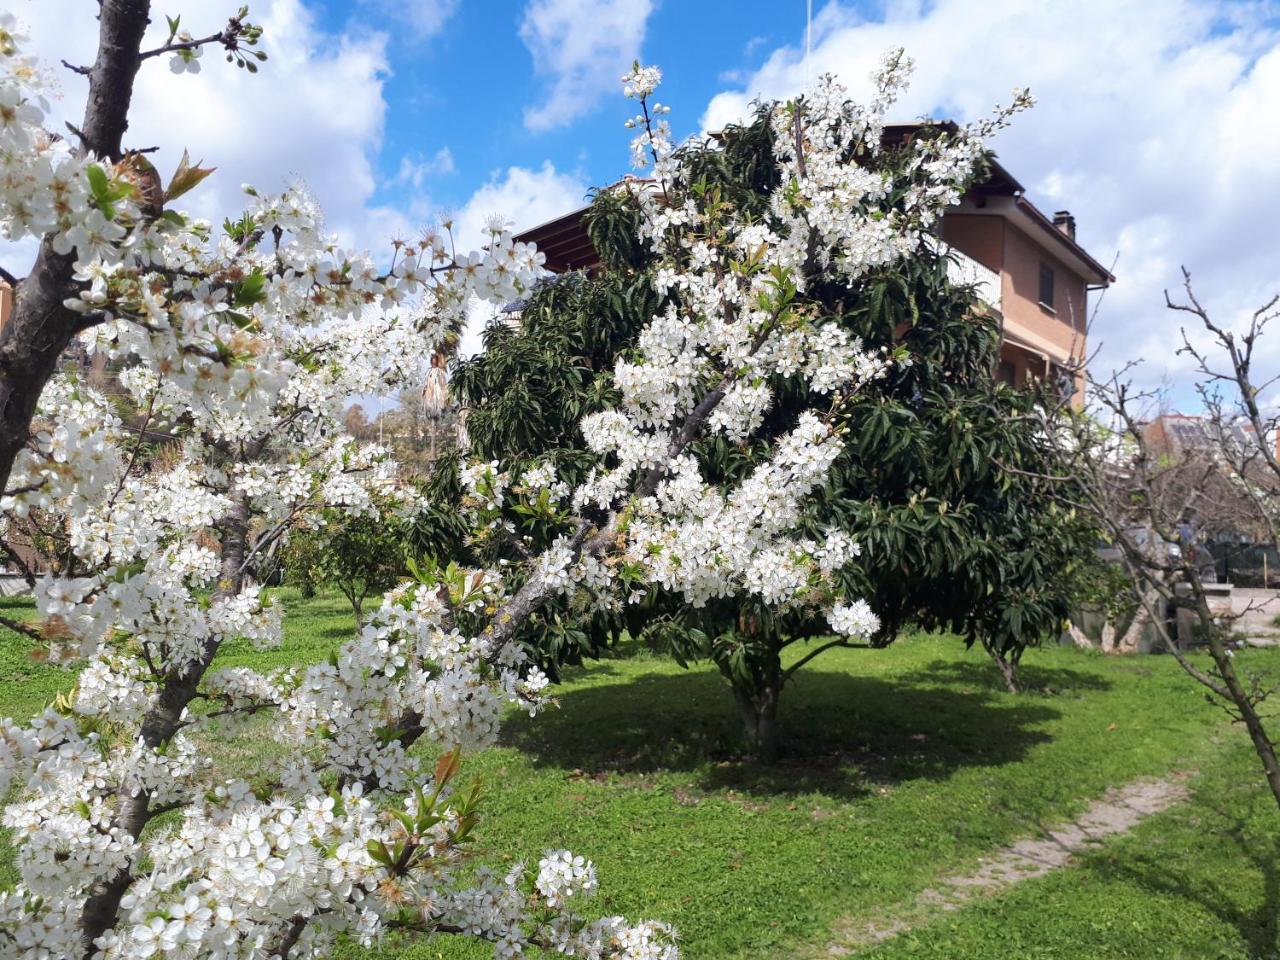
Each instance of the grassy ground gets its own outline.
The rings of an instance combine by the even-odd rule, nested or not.
[[[561,690],[561,708],[536,719],[512,717],[500,747],[469,759],[463,770],[488,784],[482,856],[536,858],[544,848],[565,846],[594,858],[601,872],[602,911],[666,918],[679,926],[690,959],[785,957],[818,954],[838,917],[874,917],[910,900],[939,876],[965,870],[994,848],[1076,814],[1110,785],[1178,770],[1191,773],[1194,799],[1106,845],[1076,868],[1025,884],[995,900],[974,904],[870,951],[868,957],[1028,958],[1121,957],[1247,958],[1275,956],[1280,894],[1280,818],[1269,804],[1242,733],[1228,729],[1166,657],[1110,659],[1059,647],[1028,653],[1025,674],[1033,690],[1017,698],[999,691],[993,669],[952,638],[914,637],[885,652],[837,651],[814,662],[784,694],[782,716],[790,739],[788,761],[768,770],[742,760],[728,691],[712,669],[685,670],[641,652],[574,670]],[[281,651],[230,650],[224,661],[260,666],[320,659],[348,632],[351,615],[336,598],[302,603],[288,596],[287,643]],[[0,635],[0,714],[29,715],[71,679],[64,671],[28,661],[21,637]],[[220,766],[246,775],[269,768],[277,751],[265,727],[247,743],[214,744]],[[438,939],[424,944],[388,944],[379,956],[418,960],[490,956],[483,950]],[[1280,671],[1280,653],[1268,650],[1241,654]]]

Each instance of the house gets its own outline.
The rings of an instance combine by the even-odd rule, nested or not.
[[[1002,328],[1002,345],[996,378],[1017,387],[1042,378],[1054,383],[1078,405],[1083,402],[1089,293],[1106,287],[1116,279],[1077,242],[1075,220],[1067,210],[1048,217],[1026,198],[1024,187],[997,162],[992,161],[988,178],[968,192],[961,203],[945,212],[940,238],[956,253],[953,270],[956,281],[971,283]],[[545,267],[555,273],[599,267],[599,260],[583,224],[584,206],[517,235],[517,240],[535,243],[546,258]],[[921,124],[891,124],[884,130],[885,143],[906,142],[921,129]]]
[[[1276,478],[1261,460],[1263,449],[1251,424],[1236,422],[1218,422],[1210,417],[1163,412],[1142,426],[1142,439],[1156,471],[1152,485],[1157,504],[1163,505],[1169,514],[1178,511],[1198,545],[1213,559],[1218,580],[1239,585],[1267,587],[1276,581],[1280,560],[1271,526],[1260,511],[1258,497],[1276,496]],[[1248,485],[1243,484],[1238,473],[1243,462]],[[1224,458],[1224,450],[1235,449],[1231,455]],[[1274,439],[1280,454],[1280,436]]]
[[[1159,459],[1175,462],[1181,462],[1198,457],[1216,459],[1223,443],[1231,444],[1242,450],[1255,447],[1255,431],[1248,423],[1217,423],[1208,417],[1171,412],[1162,413],[1143,425],[1142,436],[1150,454]],[[1280,437],[1276,437],[1276,454],[1280,456]]]

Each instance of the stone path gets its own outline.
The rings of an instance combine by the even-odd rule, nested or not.
[[[1239,617],[1234,628],[1245,635],[1247,644],[1258,646],[1280,646],[1280,626],[1276,626],[1275,619],[1280,613],[1280,597],[1275,589],[1246,588],[1236,587],[1232,590],[1233,613]]]
[[[1015,884],[1044,875],[1070,864],[1075,856],[1103,839],[1127,832],[1146,817],[1166,809],[1189,795],[1181,776],[1160,780],[1142,780],[1108,791],[1076,820],[1049,830],[1040,837],[1022,840],[983,860],[979,868],[970,874],[946,878],[934,888],[922,892],[911,905],[877,921],[845,919],[834,924],[835,937],[826,950],[826,956],[843,956],[881,942],[929,921],[941,911],[954,911],[975,900],[999,894]]]

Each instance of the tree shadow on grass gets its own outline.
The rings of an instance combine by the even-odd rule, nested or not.
[[[1196,904],[1235,928],[1248,949],[1248,955],[1259,960],[1277,960],[1280,956],[1280,836],[1260,836],[1257,829],[1227,811],[1217,810],[1218,823],[1203,823],[1201,831],[1221,843],[1234,845],[1241,853],[1241,872],[1222,882],[1186,875],[1171,867],[1168,859],[1157,852],[1118,859],[1097,858],[1089,864],[1091,870],[1101,876],[1131,882],[1147,890],[1167,897],[1172,904],[1177,899]],[[1261,884],[1261,896],[1251,907],[1241,904],[1248,897],[1241,889],[1254,883],[1253,870]]]
[[[1004,691],[1002,678],[989,660],[952,660],[938,659],[920,669],[902,675],[903,682],[917,684],[944,684],[950,686],[967,686],[975,689],[993,691]],[[1089,672],[1060,667],[1045,667],[1023,663],[1018,670],[1025,692],[1047,694],[1071,692],[1091,692],[1110,690],[1114,684],[1108,678]]]
[[[746,756],[730,691],[720,676],[706,670],[679,674],[651,673],[627,681],[570,690],[559,695],[560,707],[535,719],[513,718],[504,729],[503,742],[530,755],[537,766],[550,766],[602,780],[613,774],[638,776],[672,770],[696,772],[702,790],[731,790],[762,796],[820,793],[845,798],[866,794],[879,786],[920,778],[942,780],[965,766],[992,766],[1019,761],[1031,746],[1050,739],[1042,726],[1060,713],[1042,701],[1000,697],[984,689],[962,692],[934,685],[817,671],[802,672],[783,694],[780,718],[784,741],[783,759],[773,765],[759,765]]]

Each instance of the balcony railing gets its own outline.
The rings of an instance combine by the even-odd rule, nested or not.
[[[948,263],[948,277],[952,283],[972,285],[975,289],[979,299],[997,311],[1001,309],[1001,296],[1002,284],[1000,275],[955,248],[951,248]]]
[[[997,311],[1001,310],[1001,299],[1002,283],[1000,274],[986,267],[971,257],[936,237],[929,237],[926,242],[948,257],[948,279],[955,284],[973,285],[980,300]]]

